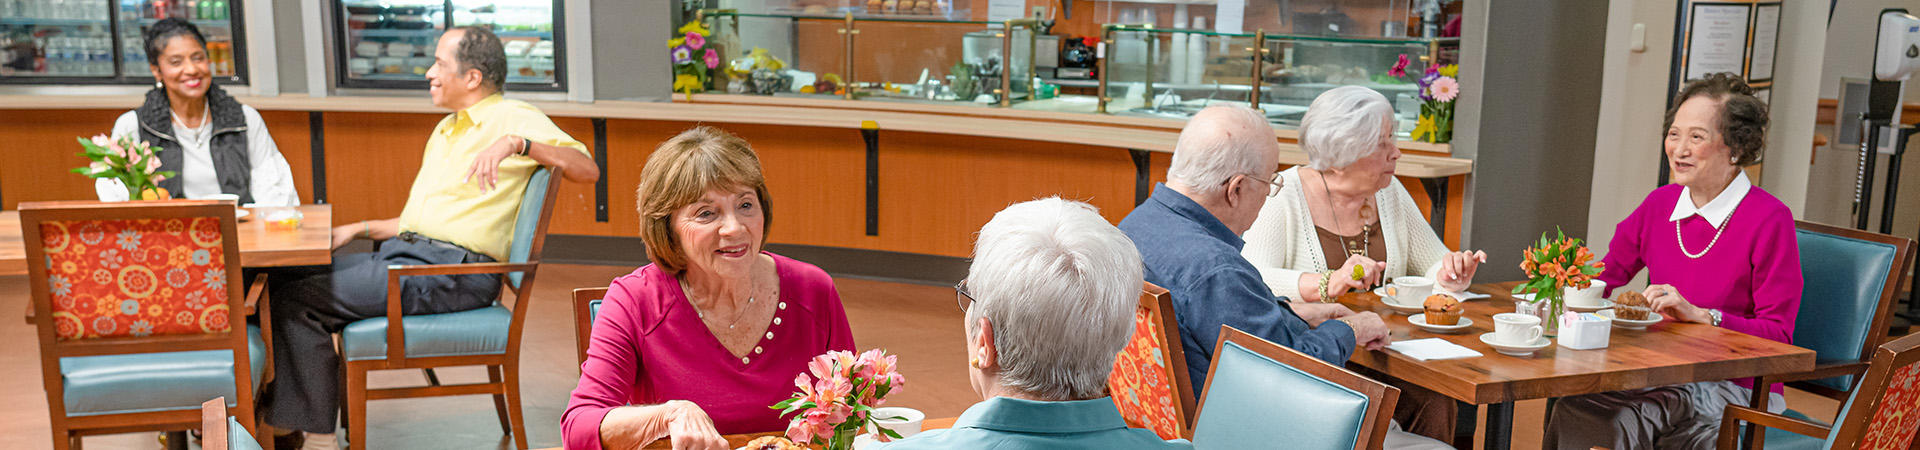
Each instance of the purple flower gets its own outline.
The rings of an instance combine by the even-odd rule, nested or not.
[[[671,52],[672,60],[673,64],[681,64],[691,62],[691,49],[683,45],[678,47],[673,48]]]
[[[703,47],[706,39],[699,33],[690,31],[685,34],[685,44],[690,49],[699,49]]]
[[[718,53],[713,49],[709,48],[705,49],[703,58],[706,66],[709,69],[714,69],[718,67],[720,60]]]

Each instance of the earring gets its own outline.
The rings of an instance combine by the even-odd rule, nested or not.
[[[1739,158],[1737,157],[1730,157],[1730,164],[1738,165]]]
[[[969,359],[969,363],[970,367],[976,368],[981,368],[980,366],[979,357],[973,357]]]
[[[156,80],[155,87],[156,88],[164,88],[163,82],[157,81]]]

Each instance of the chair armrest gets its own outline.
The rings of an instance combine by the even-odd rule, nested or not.
[[[250,315],[255,313],[261,300],[266,298],[268,275],[267,273],[259,273],[252,284],[253,288],[247,293],[244,303],[245,312]]]
[[[1737,447],[1739,428],[1736,424],[1742,420],[1757,427],[1775,428],[1823,440],[1830,431],[1830,427],[1812,422],[1773,414],[1751,408],[1735,405],[1728,405],[1723,415],[1717,449],[1731,450]]]
[[[1770,375],[1765,377],[1765,381],[1769,383],[1778,383],[1811,380],[1850,375],[1856,376],[1863,375],[1868,365],[1864,362],[1848,362],[1830,363],[1816,366],[1813,370],[1805,372],[1780,375]]]
[[[532,272],[538,268],[538,262],[520,263],[492,263],[441,264],[437,265],[388,265],[387,290],[387,363],[392,364],[403,364],[405,351],[404,329],[401,322],[404,311],[401,299],[401,278],[408,276],[457,275],[478,274],[502,274],[514,272]]]

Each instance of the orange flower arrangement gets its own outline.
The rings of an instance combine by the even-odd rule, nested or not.
[[[1565,289],[1583,289],[1589,286],[1594,277],[1604,270],[1604,262],[1594,261],[1594,255],[1584,246],[1580,238],[1569,238],[1560,230],[1556,230],[1557,238],[1549,240],[1544,232],[1535,247],[1524,250],[1521,267],[1530,280],[1514,288],[1512,293],[1534,292],[1536,300],[1545,299],[1551,301],[1556,310],[1561,309],[1561,303]]]

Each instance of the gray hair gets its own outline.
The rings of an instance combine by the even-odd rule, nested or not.
[[[1319,170],[1343,168],[1377,151],[1385,133],[1394,130],[1389,118],[1393,115],[1392,107],[1385,96],[1371,89],[1358,86],[1344,86],[1322,93],[1310,105],[1299,126],[1299,143],[1309,158],[1308,168]]]
[[[968,292],[975,300],[967,312],[967,336],[977,337],[980,317],[991,320],[998,357],[1000,385],[1005,388],[1048,401],[1088,399],[1103,396],[1116,354],[1128,343],[1133,330],[1133,317],[1143,280],[1142,258],[1132,241],[1087,203],[1051,197],[1012,205],[996,214],[979,232],[968,277]]]
[[[488,28],[479,26],[461,26],[448,31],[463,31],[462,39],[456,50],[456,56],[460,71],[464,74],[465,70],[478,70],[482,76],[483,86],[496,92],[503,92],[508,69],[503,44],[499,38]]]
[[[1263,114],[1248,107],[1235,104],[1209,106],[1193,117],[1182,131],[1178,139],[1168,172],[1168,179],[1186,186],[1200,195],[1210,196],[1218,193],[1234,175],[1259,174],[1275,168],[1261,166],[1261,151],[1277,147],[1277,142],[1271,139],[1271,125]],[[1268,133],[1251,132],[1265,127]],[[1269,139],[1248,139],[1264,135]]]

